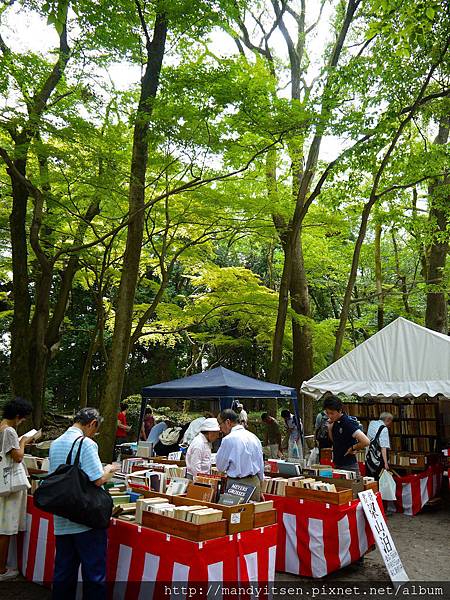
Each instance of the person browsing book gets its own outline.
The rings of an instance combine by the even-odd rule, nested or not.
[[[106,596],[106,567],[107,529],[94,529],[59,516],[54,515],[54,529],[56,545],[52,600],[75,600],[77,590],[78,572],[81,564],[83,583],[83,600],[103,600]],[[64,465],[73,445],[72,460],[73,464],[80,443],[83,438],[83,443],[80,454],[80,467],[95,485],[101,486],[112,478],[116,469],[111,464],[103,467],[98,452],[98,447],[92,438],[96,435],[103,419],[96,408],[82,408],[76,415],[73,425],[51,444],[49,455],[49,473],[53,473],[60,465]]]
[[[255,486],[255,491],[251,499],[257,501],[261,501],[261,481],[264,477],[264,465],[262,445],[258,438],[238,423],[238,416],[232,409],[225,409],[219,415],[217,419],[224,437],[216,457],[216,466],[218,470],[228,475],[227,487],[236,482],[246,485]]]
[[[0,496],[0,582],[18,576],[18,571],[14,568],[6,566],[10,541],[18,532],[26,530],[27,489],[23,489]],[[0,462],[21,463],[25,452],[25,446],[31,442],[33,437],[23,437],[19,438],[16,429],[22,423],[32,414],[32,407],[30,403],[22,398],[18,397],[9,401],[3,406],[3,417],[0,423]],[[0,472],[4,476],[3,468]]]
[[[216,418],[207,418],[202,423],[200,432],[196,436],[191,443],[187,451],[186,459],[187,474],[194,478],[198,473],[209,473],[211,468],[212,454],[211,448],[214,441],[218,439],[220,432],[220,427]]]
[[[378,420],[374,420],[370,421],[367,432],[367,436],[371,443],[376,437],[379,430],[380,432],[378,441],[381,451],[384,469],[389,470],[388,455],[388,451],[390,447],[389,429],[393,422],[393,415],[388,412],[382,412]]]
[[[359,468],[355,454],[370,444],[368,437],[360,430],[358,422],[344,413],[342,401],[337,396],[329,396],[324,402],[323,407],[329,419],[328,425],[330,438],[332,442],[333,452],[333,461],[336,467],[340,469],[350,470],[359,474]]]

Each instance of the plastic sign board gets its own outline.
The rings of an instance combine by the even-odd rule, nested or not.
[[[381,554],[389,574],[391,581],[402,583],[409,581],[387,525],[379,506],[373,490],[366,490],[358,494],[360,500],[366,517],[369,524],[374,535],[377,546]]]

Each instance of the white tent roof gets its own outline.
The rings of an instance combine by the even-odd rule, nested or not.
[[[398,397],[427,395],[431,397],[441,394],[450,398],[450,337],[421,326],[400,317],[308,381],[302,384],[302,392],[318,398],[326,392],[337,394],[342,393],[349,395],[368,396]]]

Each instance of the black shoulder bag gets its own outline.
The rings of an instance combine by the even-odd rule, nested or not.
[[[383,467],[383,461],[381,449],[379,441],[380,434],[386,425],[381,425],[378,430],[375,437],[371,442],[369,446],[365,461],[366,471],[366,475],[373,477],[378,477]]]
[[[74,522],[96,529],[104,529],[109,526],[113,507],[112,497],[101,487],[90,481],[87,475],[79,466],[81,448],[84,440],[82,436],[75,440],[67,457],[65,464],[61,464],[56,470],[45,478],[34,493],[34,505],[41,510],[66,518]],[[71,464],[73,449],[77,440],[81,440],[73,465]]]

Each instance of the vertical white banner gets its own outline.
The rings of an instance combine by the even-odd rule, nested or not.
[[[373,490],[367,490],[358,494],[360,500],[366,517],[369,524],[374,535],[377,546],[382,556],[392,582],[407,582],[409,579],[406,573],[380,508]]]

